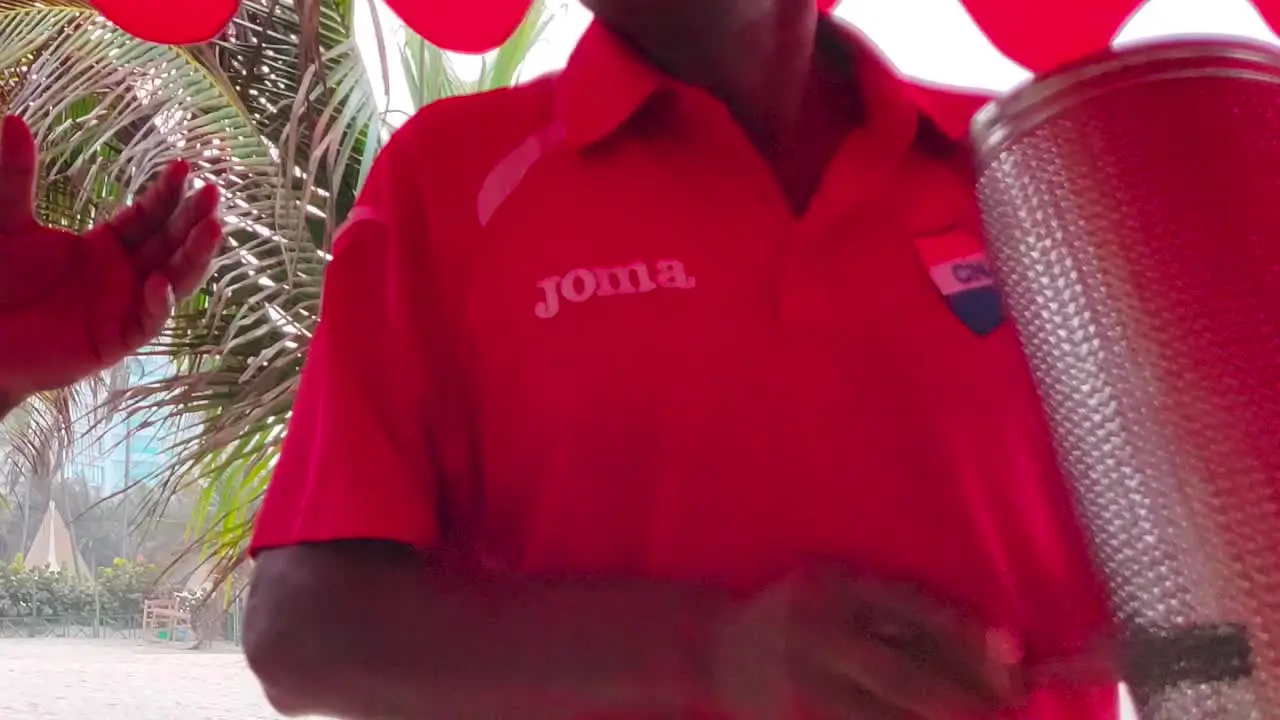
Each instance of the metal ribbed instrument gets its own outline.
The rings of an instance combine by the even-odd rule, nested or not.
[[[975,121],[973,137],[989,253],[1038,386],[1064,471],[1111,592],[1114,615],[1125,638],[1124,672],[1142,720],[1280,720],[1280,50],[1233,40],[1180,40],[1150,44],[1097,56],[1035,81],[987,107]]]

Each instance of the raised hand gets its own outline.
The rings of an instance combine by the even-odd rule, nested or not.
[[[909,588],[855,577],[836,567],[815,566],[793,574],[740,607],[721,625],[710,667],[718,703],[742,720],[800,717],[813,720],[973,720],[1000,716],[1020,704],[1025,687],[1021,674],[1021,651],[1017,639],[1002,630],[992,629],[956,613]]]
[[[113,365],[157,336],[173,310],[175,299],[190,295],[203,281],[223,235],[216,215],[218,188],[209,185],[187,194],[188,165],[173,162],[138,200],[109,221],[82,235],[42,226],[34,216],[37,158],[33,137],[23,120],[9,115],[0,127],[0,396],[19,397],[33,392],[65,386]]]

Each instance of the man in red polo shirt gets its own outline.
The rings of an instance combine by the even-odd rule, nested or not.
[[[1013,331],[1004,325],[983,257],[963,134],[979,98],[931,92],[900,82],[864,42],[804,0],[594,0],[597,19],[561,75],[509,90],[436,103],[414,118],[386,147],[334,251],[323,309],[287,438],[253,538],[258,570],[247,620],[247,657],[279,710],[354,718],[689,717],[1103,720],[1117,714],[1115,682],[1064,682],[1039,670],[1086,648],[1106,632],[1106,614]]]

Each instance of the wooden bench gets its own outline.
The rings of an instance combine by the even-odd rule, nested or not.
[[[162,631],[166,631],[164,639],[168,641],[177,641],[178,630],[184,629],[190,634],[192,630],[192,625],[190,613],[180,607],[176,597],[168,597],[145,599],[143,605],[142,632],[145,639],[157,639]]]

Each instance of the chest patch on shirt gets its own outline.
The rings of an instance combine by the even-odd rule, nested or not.
[[[976,234],[960,230],[917,238],[917,249],[931,280],[941,293],[949,308],[964,325],[978,335],[983,336],[995,331],[1003,322],[1005,313],[1002,299],[995,284],[993,273],[980,239]]]

